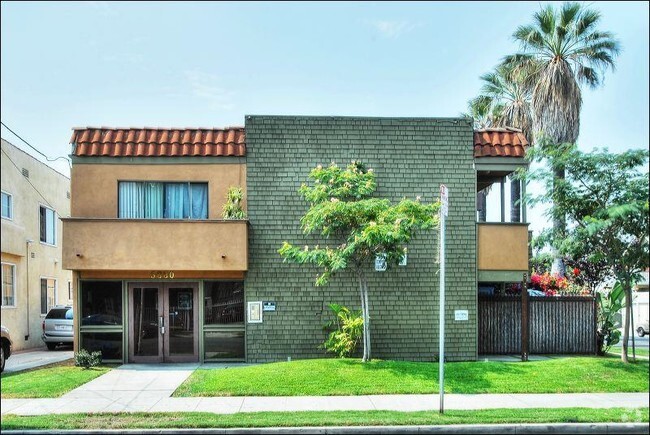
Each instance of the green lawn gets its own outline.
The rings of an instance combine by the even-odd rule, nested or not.
[[[649,355],[649,350],[646,348],[636,348],[635,352],[637,356],[641,356],[648,357]],[[609,353],[613,355],[617,355],[620,356],[622,351],[620,347],[615,347],[610,349]],[[632,359],[632,350],[631,345],[628,350],[628,358]]]
[[[224,369],[198,368],[176,391],[173,396],[261,396],[411,394],[434,393],[438,391],[438,363],[431,363],[375,360],[365,364],[356,359],[318,359],[275,363]],[[462,362],[445,364],[445,391],[451,393],[567,393],[590,392],[648,392],[649,365],[647,360],[625,365],[616,357],[572,357],[530,362]]]
[[[104,366],[88,369],[76,368],[71,360],[65,362],[14,373],[5,373],[1,374],[0,394],[3,399],[14,398],[51,398],[58,397],[88,382],[110,370],[109,366]]]
[[[223,415],[210,413],[104,413],[27,416],[2,415],[1,430],[20,430],[43,429],[49,430],[82,429],[86,430],[95,429],[191,428],[276,427],[319,426],[420,425],[538,423],[637,422],[649,422],[649,408],[634,409],[614,408],[610,409],[566,408],[564,409],[503,409],[460,411],[447,411],[442,416],[435,412],[357,411],[317,412],[272,412],[227,414]]]

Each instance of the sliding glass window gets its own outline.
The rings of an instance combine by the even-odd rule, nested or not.
[[[118,217],[128,219],[208,219],[208,183],[173,182],[175,183],[160,182],[120,181],[119,186],[119,208]]]

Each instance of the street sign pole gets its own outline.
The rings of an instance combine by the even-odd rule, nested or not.
[[[448,188],[444,185],[440,185],[440,192],[441,203],[440,214],[440,251],[439,255],[440,261],[440,293],[439,300],[440,304],[439,309],[439,412],[444,414],[444,353],[445,331],[445,240],[446,218],[448,214]]]

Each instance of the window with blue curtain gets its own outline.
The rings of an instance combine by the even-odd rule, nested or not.
[[[119,183],[118,214],[119,218],[130,219],[208,219],[208,183],[170,182],[146,182],[124,181]]]

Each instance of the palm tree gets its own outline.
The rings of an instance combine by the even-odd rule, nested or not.
[[[474,130],[480,130],[495,126],[500,116],[501,107],[495,103],[492,97],[487,95],[480,95],[468,101],[468,111],[460,114],[462,117],[473,118]],[[479,213],[478,222],[486,222],[486,213],[487,195],[490,188],[485,188],[477,193],[476,206]]]
[[[481,79],[484,83],[481,89],[481,96],[490,100],[494,106],[499,108],[496,125],[502,127],[514,127],[520,129],[526,138],[532,143],[531,89],[529,78],[530,74],[525,65],[518,66],[506,65],[499,65],[494,71],[483,75]],[[521,222],[521,181],[517,178],[511,176],[511,222]]]
[[[492,97],[485,95],[480,95],[470,100],[467,107],[468,111],[461,113],[461,117],[473,118],[474,124],[474,129],[479,130],[495,126],[499,115],[499,107],[495,107]]]
[[[599,12],[588,8],[578,3],[564,3],[557,11],[550,4],[534,14],[532,24],[520,26],[512,36],[521,44],[522,52],[505,58],[503,64],[524,67],[531,72],[530,78],[533,85],[532,92],[532,128],[540,142],[555,146],[565,143],[575,143],[578,137],[580,124],[581,94],[580,83],[596,89],[601,83],[604,72],[610,67],[614,71],[615,63],[614,58],[620,53],[620,44],[611,32],[597,30],[601,16]],[[553,214],[553,230],[557,238],[562,238],[566,225],[566,219],[563,215]],[[555,189],[565,179],[565,169],[562,165],[551,162],[557,182]],[[554,272],[563,273],[564,269],[560,255],[556,252],[553,268]]]

